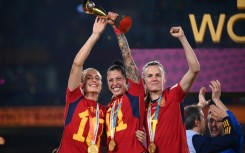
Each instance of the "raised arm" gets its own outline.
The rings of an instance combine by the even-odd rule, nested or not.
[[[217,106],[226,111],[229,109],[224,105],[220,99],[221,93],[221,85],[219,81],[217,80],[213,80],[209,83],[212,83],[208,86],[211,88],[212,92],[212,100],[214,101]]]
[[[185,75],[183,77],[180,82],[180,85],[185,93],[189,93],[188,92],[192,85],[197,75],[200,70],[200,65],[196,56],[185,35],[181,27],[172,27],[170,30],[171,35],[174,37],[178,38],[182,45],[184,49],[185,53],[185,54],[189,68],[189,69]]]
[[[93,28],[93,31],[90,37],[79,51],[76,56],[73,62],[69,78],[68,83],[68,87],[70,91],[72,91],[78,87],[80,85],[81,81],[82,72],[83,66],[84,63],[91,51],[93,47],[106,27],[107,23],[106,19],[101,19],[103,18],[96,17]]]
[[[223,103],[220,99],[221,93],[221,83],[217,80],[213,80],[209,83],[212,83],[208,86],[211,88],[212,92],[212,98],[216,105],[225,111],[226,111],[226,112],[230,118],[232,122],[232,124],[234,127],[238,141],[239,141],[239,147],[237,148],[241,153],[242,151],[243,140],[242,131],[242,127],[238,121],[235,116]]]
[[[205,97],[206,90],[205,87],[202,87],[199,92],[199,100],[197,105],[202,109],[204,108],[209,104],[210,100],[206,100]]]
[[[122,55],[125,68],[127,76],[127,78],[132,80],[133,81],[137,83],[139,83],[140,77],[138,69],[132,57],[130,49],[126,38],[124,34],[119,31],[116,27],[113,22],[108,22],[113,25],[112,26],[117,36],[118,42]],[[118,15],[118,14],[111,12],[108,13],[108,14],[112,20],[115,20]]]

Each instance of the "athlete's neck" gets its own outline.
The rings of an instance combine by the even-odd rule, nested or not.
[[[158,91],[160,92],[150,92],[150,97],[152,101],[157,100],[161,95],[162,97],[162,91]]]
[[[85,96],[86,99],[97,101],[98,99],[99,94],[97,93],[86,93]]]

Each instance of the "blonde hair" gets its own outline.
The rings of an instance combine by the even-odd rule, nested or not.
[[[99,76],[100,75],[102,81],[102,76],[98,70],[94,68],[88,68],[82,71],[81,82],[83,82],[85,78],[87,72],[90,71],[94,71],[98,72]]]
[[[155,60],[156,61],[151,61],[149,62],[143,67],[142,72],[142,77],[144,78],[145,71],[147,67],[152,66],[158,66],[162,72],[163,75],[165,75],[165,71],[162,65],[159,61]]]

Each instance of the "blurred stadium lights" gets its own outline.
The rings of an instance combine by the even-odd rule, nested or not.
[[[79,4],[77,7],[77,11],[80,13],[84,13],[83,9],[82,4]]]

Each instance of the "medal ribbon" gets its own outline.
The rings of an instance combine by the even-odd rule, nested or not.
[[[115,108],[116,102],[119,100],[114,101],[112,109],[110,115],[110,131],[111,139],[114,139],[115,130],[116,122],[118,114],[119,109],[121,108],[122,102],[122,98],[121,96],[120,101],[116,110],[116,111],[115,113]]]
[[[93,120],[90,112],[89,115],[89,119],[90,127],[89,131],[91,136],[92,141],[91,144],[95,144],[96,143],[97,133],[98,135],[99,120],[99,106],[97,102],[96,109],[96,120],[95,127],[94,129]]]
[[[147,116],[148,129],[150,137],[150,142],[154,142],[155,133],[156,129],[156,125],[155,124],[151,124],[152,121],[151,116],[151,102],[150,102],[148,107]],[[154,121],[158,122],[158,116],[160,107],[161,99],[162,101],[162,96],[160,96],[158,100],[157,108],[156,109],[153,120],[156,120]]]

